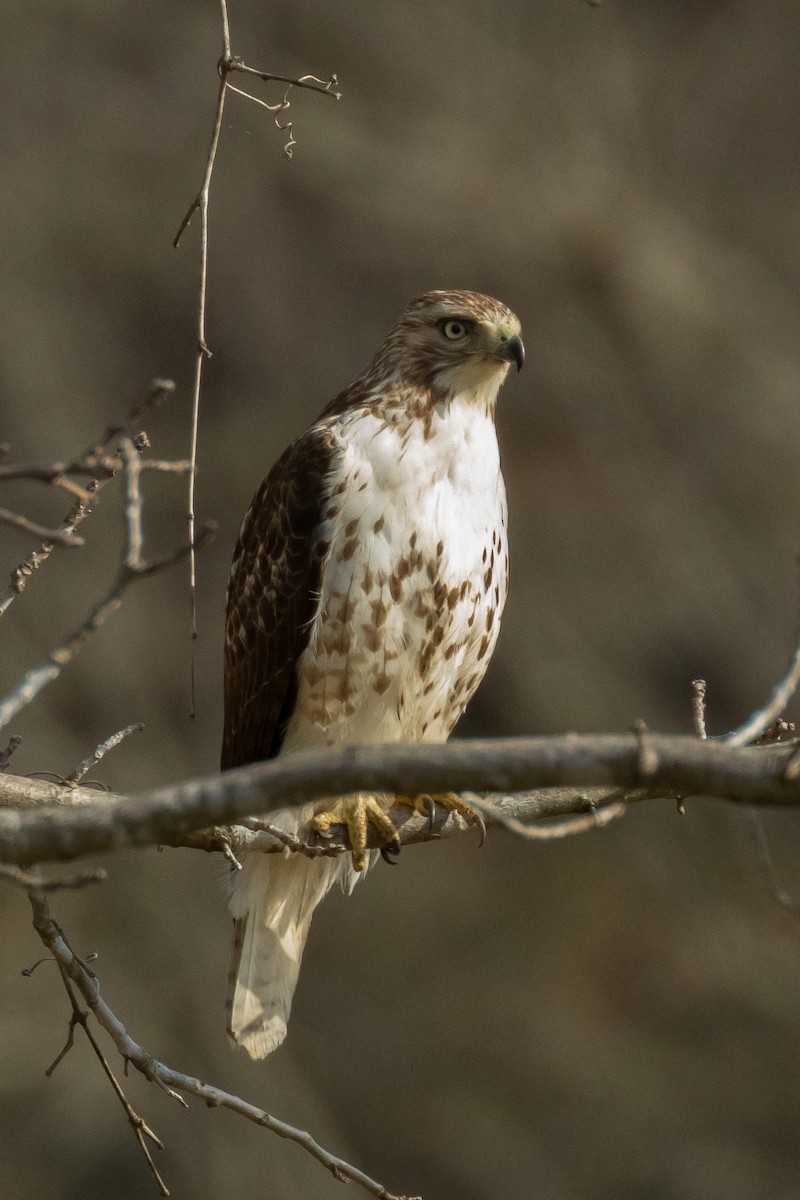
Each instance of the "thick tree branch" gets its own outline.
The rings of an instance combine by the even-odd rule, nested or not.
[[[38,781],[0,775],[0,860],[26,866],[36,862],[67,860],[130,846],[185,844],[196,831],[233,823],[244,817],[327,797],[360,792],[410,794],[472,791],[505,793],[557,788],[527,796],[504,796],[499,802],[503,815],[526,821],[584,813],[597,807],[581,788],[621,788],[627,803],[654,795],[716,797],[753,805],[800,806],[797,744],[742,748],[697,738],[637,733],[633,735],[576,735],[454,742],[444,745],[401,745],[350,747],[313,754],[295,754],[132,796],[100,795],[82,788],[63,789]],[[428,820],[399,805],[395,815],[403,842],[423,841],[461,827],[452,816],[431,830]]]

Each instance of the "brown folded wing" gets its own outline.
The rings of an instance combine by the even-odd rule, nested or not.
[[[317,612],[326,546],[319,536],[337,453],[330,430],[313,428],[289,447],[262,483],[247,514],[235,550],[228,593],[224,672],[225,709],[221,765],[224,769],[277,755],[296,701],[298,661],[308,642],[311,624]]]

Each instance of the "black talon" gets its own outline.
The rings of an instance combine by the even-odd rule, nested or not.
[[[401,849],[401,845],[398,837],[395,837],[391,843],[381,848],[380,853],[383,860],[388,865],[397,865]]]
[[[487,832],[487,828],[482,814],[475,809],[476,821],[479,832],[479,849],[483,846],[486,840]]]
[[[432,796],[426,796],[425,799],[428,811],[429,833],[433,837],[437,813],[436,803]]]

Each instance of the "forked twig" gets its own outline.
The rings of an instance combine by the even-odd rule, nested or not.
[[[75,530],[88,515],[100,492],[123,465],[116,453],[116,439],[130,432],[144,412],[159,407],[174,391],[174,382],[167,380],[153,380],[144,400],[134,405],[123,422],[108,428],[99,442],[73,460],[41,466],[0,466],[0,479],[32,479],[66,490],[73,498],[72,506],[58,527],[53,530],[45,530],[46,535],[39,546],[11,572],[9,587],[0,596],[0,617],[4,614],[19,594],[25,589],[28,579],[46,562],[56,545],[77,544]],[[91,477],[87,486],[79,486],[69,477],[74,474]],[[150,462],[163,470],[167,464]],[[176,464],[170,467],[185,469],[185,464]]]
[[[195,532],[196,514],[196,478],[200,401],[204,360],[212,356],[206,339],[206,305],[208,266],[208,212],[211,186],[221,133],[226,94],[229,89],[243,95],[273,112],[277,127],[288,131],[288,139],[283,151],[290,157],[294,143],[291,121],[284,125],[279,121],[280,113],[289,107],[289,92],[294,87],[320,92],[338,100],[341,94],[332,90],[339,84],[336,75],[325,81],[309,74],[295,79],[251,68],[231,52],[231,39],[227,0],[219,0],[222,31],[222,53],[216,67],[219,79],[215,114],[201,187],[184,215],[173,241],[176,250],[195,213],[200,214],[200,274],[198,288],[196,331],[196,347],[191,412],[189,480],[187,502],[187,517],[189,536],[190,648],[190,720],[195,718],[195,653],[197,637]],[[279,81],[288,85],[282,101],[273,106],[229,84],[228,77],[233,71],[254,76],[266,82]]]
[[[356,1183],[377,1200],[421,1200],[397,1196],[354,1166],[326,1150],[307,1132],[290,1125],[234,1095],[179,1072],[155,1059],[130,1037],[120,1020],[110,1009],[102,997],[97,979],[88,973],[53,920],[44,893],[34,890],[29,893],[34,926],[41,940],[56,962],[66,983],[73,985],[74,991],[68,988],[74,1020],[70,1024],[79,1024],[90,1034],[86,1022],[90,1013],[110,1037],[121,1056],[150,1081],[155,1082],[177,1100],[179,1092],[196,1097],[210,1107],[223,1107],[284,1138],[295,1142],[331,1172],[338,1181]],[[122,1104],[142,1146],[143,1136],[155,1137],[128,1104],[96,1041],[89,1037]],[[79,994],[89,1010],[84,1015],[75,993]],[[155,1174],[155,1169],[148,1154],[148,1160]]]
[[[20,530],[44,541],[66,548],[77,548],[85,544],[84,539],[74,533],[64,532],[60,529],[51,529],[41,525],[24,516],[0,507],[0,523]]]
[[[103,445],[112,439],[119,438],[118,453],[125,479],[125,545],[116,577],[110,591],[96,603],[80,626],[49,654],[49,660],[29,670],[15,688],[0,703],[0,730],[4,727],[48,685],[54,681],[110,616],[118,610],[129,587],[136,581],[156,574],[182,561],[189,552],[190,547],[181,544],[173,553],[150,562],[143,560],[142,502],[140,476],[143,465],[139,450],[148,445],[146,435],[141,434],[135,439],[120,435],[119,427],[113,427],[107,431]],[[197,548],[210,540],[216,529],[214,522],[208,522],[197,534]],[[156,383],[151,390],[151,397],[156,398],[169,392],[164,383]],[[129,427],[141,414],[142,406],[136,406],[126,423]],[[88,513],[88,509],[80,499],[75,506]],[[91,452],[101,461],[100,449],[96,448]],[[119,739],[131,732],[132,728],[123,732]],[[109,469],[108,479],[115,473]],[[96,484],[99,488],[105,480]]]
[[[72,1008],[68,1026],[68,1033],[66,1042],[50,1066],[44,1072],[49,1078],[74,1045],[74,1032],[77,1025],[82,1028],[123,1109],[162,1196],[170,1196],[170,1191],[159,1172],[152,1157],[148,1141],[163,1151],[164,1146],[161,1140],[130,1103],[120,1083],[112,1069],[88,1022],[89,1013],[79,1005],[73,983],[62,962],[56,957],[56,962]],[[80,959],[74,956],[78,970],[84,970]],[[59,935],[67,949],[71,951],[60,929]],[[32,892],[30,903],[34,903]]]

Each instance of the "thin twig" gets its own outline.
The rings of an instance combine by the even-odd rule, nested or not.
[[[296,834],[281,829],[263,818],[243,818],[237,825],[251,831],[265,833],[272,837],[283,848],[313,859],[323,857],[337,857],[347,852],[348,848],[344,843],[328,843],[311,844],[304,841]]]
[[[223,52],[218,70],[219,78],[217,104],[209,149],[201,188],[187,211],[172,243],[177,250],[183,233],[196,211],[200,213],[200,276],[198,290],[196,336],[197,340],[192,398],[190,439],[190,467],[187,503],[187,514],[189,547],[190,629],[190,721],[195,719],[195,655],[197,636],[196,591],[195,524],[195,498],[200,399],[203,365],[206,358],[212,356],[207,344],[205,321],[208,261],[208,212],[210,188],[221,133],[226,91],[226,73],[221,64],[230,58],[230,32],[226,0],[220,0],[222,27]]]
[[[355,1183],[379,1200],[407,1200],[389,1192],[386,1188],[349,1163],[326,1150],[307,1132],[291,1126],[236,1096],[177,1071],[155,1059],[131,1038],[120,1021],[104,1001],[96,978],[88,976],[50,915],[46,899],[41,892],[32,891],[29,895],[35,928],[45,946],[56,960],[63,977],[71,982],[98,1023],[109,1035],[121,1056],[150,1081],[156,1081],[171,1093],[176,1091],[195,1096],[210,1107],[223,1107],[300,1146],[330,1171],[338,1181]],[[75,1000],[73,1012],[82,1010]]]
[[[45,1073],[50,1077],[74,1044],[74,1031],[77,1025],[82,1028],[116,1095],[119,1100],[162,1196],[169,1196],[170,1192],[156,1167],[148,1143],[148,1139],[159,1149],[164,1150],[163,1142],[131,1105],[120,1083],[112,1069],[88,1022],[88,1014],[79,1004],[71,978],[61,961],[55,957],[72,1009],[69,1022],[67,1042]],[[60,929],[52,923],[68,952],[73,953]],[[81,961],[73,954],[73,958],[78,968],[82,967]],[[33,894],[30,902],[34,903]]]
[[[60,878],[50,878],[42,877],[37,874],[25,871],[10,864],[0,864],[0,880],[27,890],[37,888],[47,892],[62,890],[76,890],[92,884],[103,882],[107,879],[107,873],[103,868],[89,869]]]
[[[226,93],[230,89],[262,105],[274,115],[275,124],[289,135],[283,150],[290,159],[293,145],[292,122],[280,123],[280,113],[290,107],[289,92],[294,87],[310,90],[340,99],[341,95],[333,90],[339,84],[335,74],[326,81],[311,75],[292,78],[252,68],[231,53],[231,38],[227,0],[219,0],[222,41],[222,54],[217,64],[218,84],[216,108],[201,187],[184,215],[173,241],[176,250],[195,213],[200,215],[200,270],[198,288],[196,327],[196,344],[190,430],[190,463],[187,508],[189,547],[190,635],[190,720],[194,720],[196,712],[196,668],[195,657],[197,637],[195,535],[197,454],[201,392],[204,361],[212,356],[206,338],[206,309],[209,231],[208,215],[211,185],[221,135]],[[277,81],[288,85],[282,101],[272,106],[229,84],[228,76],[232,71],[254,76],[266,82]]]
[[[586,814],[573,816],[558,820],[537,823],[525,822],[503,812],[501,802],[510,798],[496,798],[488,799],[470,791],[463,793],[463,798],[485,816],[505,829],[526,840],[537,841],[549,841],[583,833],[591,829],[602,828],[624,815],[627,810],[627,804],[623,802],[614,802],[592,810]]]
[[[10,510],[0,507],[0,523],[4,524],[46,541],[65,548],[76,548],[85,544],[84,539],[73,533],[66,533],[59,529],[50,529]]]
[[[142,500],[140,484],[141,462],[139,451],[130,438],[123,438],[120,443],[119,450],[124,463],[125,493],[125,514],[127,538],[127,548],[124,564],[130,572],[141,570],[142,562],[143,531],[142,526]]]
[[[11,572],[9,588],[0,596],[0,617],[6,612],[13,602],[24,590],[30,577],[47,561],[56,544],[52,539],[43,541],[36,549]],[[73,536],[76,528],[92,511],[88,502],[100,489],[107,480],[94,479],[82,492],[56,531],[60,538]]]
[[[280,101],[274,104],[270,104],[246,91],[239,88],[228,82],[227,84],[228,90],[251,101],[264,108],[272,114],[280,113],[285,107],[284,101]]]
[[[744,746],[758,739],[784,712],[800,684],[800,644],[798,644],[786,674],[773,691],[767,703],[748,718],[742,725],[722,739],[730,746]]]
[[[72,773],[64,779],[65,786],[76,787],[85,776],[107,753],[118,745],[125,739],[133,734],[144,730],[144,725],[141,721],[132,724],[117,732],[98,745],[92,754],[84,759]]]
[[[189,547],[184,545],[172,553],[133,570],[123,564],[110,591],[96,603],[81,625],[50,653],[48,661],[28,671],[17,686],[0,702],[0,730],[4,727],[48,685],[55,680],[111,615],[120,608],[127,590],[134,582],[154,575],[177,564],[187,556]],[[209,522],[198,532],[198,548],[209,542],[217,527]]]
[[[174,384],[168,380],[153,380],[144,400],[135,404],[122,424],[108,427],[101,441],[70,462],[51,464],[47,467],[0,467],[0,478],[32,478],[67,490],[74,499],[72,506],[60,525],[54,532],[59,539],[74,538],[76,527],[91,513],[90,500],[93,504],[103,487],[113,478],[122,463],[118,457],[109,456],[109,445],[131,430],[144,412],[160,406],[174,391]],[[9,586],[0,596],[0,617],[4,614],[16,598],[25,588],[28,580],[50,556],[57,543],[49,536],[21,563],[12,571]],[[90,474],[90,480],[86,487],[80,487],[68,477],[73,474]]]
[[[337,102],[343,95],[335,90],[339,85],[338,77],[334,74],[325,80],[312,75],[306,75],[299,77],[291,77],[262,71],[247,65],[240,59],[234,57],[229,59],[228,70],[253,75],[265,82],[281,82],[294,87],[311,90],[328,95]]]
[[[45,464],[32,464],[10,465],[6,468],[0,466],[0,481],[28,480],[60,488],[66,483],[70,494],[84,496],[84,490],[67,478],[70,473],[79,477],[94,477],[101,474],[111,477],[122,469],[123,462],[119,455],[110,452],[101,456],[91,455],[82,459]],[[187,474],[190,468],[189,460],[167,460],[143,458],[140,465],[142,472],[154,471],[164,473]]]

